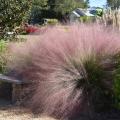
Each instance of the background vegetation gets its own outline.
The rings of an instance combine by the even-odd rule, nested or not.
[[[111,8],[114,9],[119,8],[120,4],[120,0],[107,0],[107,3],[109,7],[113,7]]]
[[[81,8],[86,8],[88,4],[86,4],[88,3],[83,1],[85,0],[33,0],[32,9],[31,18],[33,23],[39,21],[43,18],[56,18],[60,20],[65,18],[64,17],[68,14],[73,10],[76,8],[80,7]]]
[[[20,25],[21,23],[25,18],[25,17],[29,10],[31,5],[31,1],[25,0],[20,1],[18,0],[0,0],[0,4],[1,2],[0,7],[0,28],[2,32],[7,31],[13,31],[13,30],[15,27]]]
[[[6,73],[6,67],[11,76],[24,81],[29,80],[33,83],[25,89],[24,88],[23,92],[27,90],[29,96],[25,95],[26,97],[22,100],[35,112],[41,112],[49,114],[62,119],[66,118],[71,117],[76,114],[75,110],[84,111],[85,107],[87,107],[86,111],[95,110],[95,111],[104,110],[104,108],[109,108],[113,107],[120,108],[120,40],[120,36],[115,28],[120,28],[120,15],[119,10],[113,10],[119,7],[119,0],[114,1],[108,0],[108,6],[111,6],[112,8],[104,13],[102,17],[97,18],[98,22],[98,24],[92,25],[81,25],[62,27],[64,26],[48,27],[43,27],[46,29],[41,29],[41,31],[37,32],[38,35],[35,40],[33,36],[29,40],[20,42],[16,41],[10,46],[10,50],[8,53],[8,41],[4,41],[7,39],[0,39],[0,73]],[[62,20],[66,19],[68,14],[73,10],[78,7],[83,8],[87,8],[89,1],[84,2],[84,0],[30,0],[32,1],[24,0],[21,1],[17,0],[7,0],[9,1],[0,0],[0,27],[3,36],[7,31],[14,31],[15,27],[25,22],[34,23],[41,21],[43,18],[47,18],[48,23],[52,25],[57,24],[58,20]],[[88,23],[93,20],[86,16],[79,20],[84,22],[84,21]],[[38,29],[33,26],[26,27],[29,34],[31,30]],[[9,52],[13,55],[9,62],[8,56]],[[99,27],[99,23],[106,26],[107,27],[100,26]],[[26,98],[27,100],[30,103],[26,103]],[[9,41],[10,39],[9,35],[8,37]],[[113,27],[114,29],[110,29]]]

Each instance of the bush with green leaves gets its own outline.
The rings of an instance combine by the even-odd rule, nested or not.
[[[114,84],[113,88],[114,94],[113,95],[115,102],[115,106],[120,109],[120,55],[119,53],[116,57],[115,55],[116,63],[116,69],[114,71]]]
[[[79,19],[80,22],[85,23],[90,23],[95,21],[95,16],[81,16]]]
[[[57,25],[58,24],[58,20],[56,19],[45,19],[47,24],[50,25]]]
[[[2,29],[3,33],[5,33],[7,31],[13,31],[13,30],[15,27],[20,25],[23,20],[27,19],[27,17],[29,13],[29,11],[31,7],[31,0],[0,0],[0,4],[1,2],[0,7],[0,26]]]
[[[7,42],[4,40],[0,40],[0,73],[4,74],[6,71],[6,66],[7,60],[8,52],[7,48],[8,42]]]
[[[120,0],[107,0],[107,5],[113,9],[119,8],[120,4]]]
[[[63,17],[67,15],[72,11],[77,8],[86,8],[88,4],[88,3],[83,0],[33,0],[31,15],[31,19],[30,22],[34,24],[34,23],[38,23],[41,22],[42,17],[43,18],[56,18],[61,20]]]

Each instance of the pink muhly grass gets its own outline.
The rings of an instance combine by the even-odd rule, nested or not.
[[[120,36],[116,33],[112,31],[108,30],[101,26],[95,25],[73,25],[68,27],[67,31],[58,26],[52,28],[48,28],[45,33],[41,35],[36,39],[32,38],[33,39],[28,40],[24,43],[18,43],[16,46],[12,45],[11,50],[13,54],[13,59],[9,62],[8,66],[11,71],[15,71],[14,74],[11,74],[12,76],[19,77],[23,80],[27,80],[32,82],[32,84],[29,88],[30,92],[32,91],[31,96],[28,103],[34,111],[45,113],[51,115],[56,116],[61,119],[66,117],[71,116],[78,110],[82,110],[85,101],[84,94],[84,88],[85,88],[84,81],[87,83],[89,80],[88,74],[86,69],[85,64],[88,60],[88,62],[92,60],[96,64],[101,65],[103,60],[115,55],[120,52]],[[81,80],[81,84],[79,86],[78,84]]]

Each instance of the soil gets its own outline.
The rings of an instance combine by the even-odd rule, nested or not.
[[[11,107],[7,108],[2,108],[0,111],[0,120],[56,120],[52,118],[47,116],[41,116],[37,117],[35,116],[27,110],[23,108],[17,107]],[[78,118],[74,119],[71,120],[120,120],[120,112],[119,112],[115,110],[105,113],[97,114],[96,115],[94,118],[91,118],[86,116],[82,116]]]
[[[17,106],[13,105],[8,101],[3,99],[0,99],[0,120],[56,120],[52,118],[47,116],[36,116],[32,114],[29,110],[22,107]]]
[[[36,116],[29,111],[29,110],[18,106],[12,105],[9,101],[0,99],[0,120],[56,120],[52,118],[47,116]],[[120,120],[120,110],[113,109],[111,110],[98,113],[94,113],[94,116],[90,117],[86,115],[78,115],[81,117],[76,116],[78,117],[70,119],[71,120]]]
[[[0,111],[0,120],[56,120],[54,119],[49,117],[43,116],[36,117],[31,113],[27,110],[23,108],[17,107],[10,107],[8,108],[1,108]]]
[[[97,113],[94,113],[94,115],[90,117],[91,116],[81,115],[80,116],[80,117],[70,119],[73,120],[120,120],[120,110],[113,109],[111,110]]]

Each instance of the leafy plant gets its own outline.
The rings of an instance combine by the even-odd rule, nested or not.
[[[120,4],[120,0],[107,0],[107,2],[108,6],[114,9],[119,8]]]
[[[25,0],[20,1],[18,0],[0,0],[0,12],[1,10],[0,15],[0,19],[1,17],[0,22],[0,27],[1,27],[4,34],[9,31],[13,31],[13,30],[15,27],[20,25],[23,20],[25,20],[25,16],[27,15],[29,10],[31,6],[31,1]]]
[[[77,1],[79,0],[54,0],[56,1],[52,0],[48,0],[50,4],[49,4],[51,9],[52,9],[59,14],[59,13],[63,15],[66,15],[64,14],[69,13],[76,8],[83,8],[87,7],[87,3],[83,0]]]
[[[7,58],[6,59],[7,55],[7,45],[8,43],[6,41],[2,40],[0,40],[0,73],[5,73],[6,72],[6,68]]]
[[[116,57],[115,55],[116,64],[116,68],[114,72],[114,84],[113,89],[114,93],[115,105],[117,108],[120,108],[120,56],[119,53]]]
[[[58,20],[56,19],[45,19],[48,25],[57,25],[58,24]]]
[[[79,20],[79,21],[83,23],[88,23],[96,21],[95,20],[95,16],[91,17],[93,16],[81,16]]]

